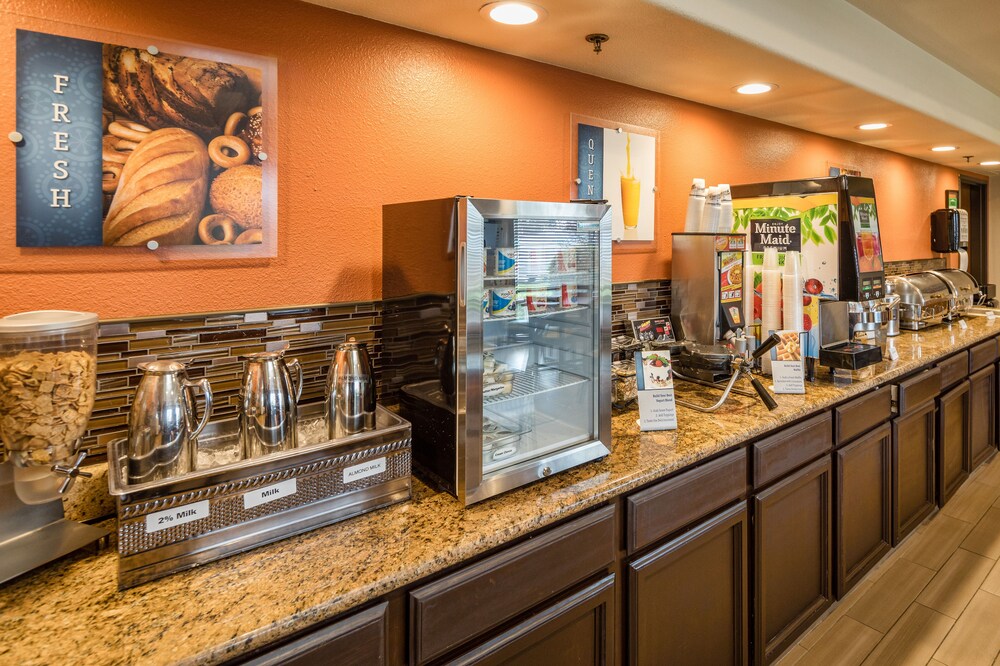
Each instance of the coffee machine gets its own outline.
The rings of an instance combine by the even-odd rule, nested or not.
[[[775,247],[783,258],[785,251],[798,250],[802,255],[805,355],[828,367],[855,370],[881,361],[885,326],[889,321],[890,304],[886,301],[882,246],[873,180],[866,178],[841,175],[837,177],[758,183],[733,186],[734,232],[748,236],[748,283],[755,286],[748,294],[746,319],[752,327],[760,324],[758,291],[765,247]]]

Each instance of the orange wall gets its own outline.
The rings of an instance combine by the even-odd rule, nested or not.
[[[89,309],[109,318],[373,299],[380,296],[380,220],[382,203],[461,195],[564,201],[569,195],[571,112],[659,130],[658,242],[640,251],[615,252],[614,282],[669,277],[670,233],[681,226],[691,177],[733,183],[825,175],[828,162],[854,165],[876,180],[887,260],[929,257],[928,212],[941,206],[944,189],[958,189],[958,171],[553,67],[495,53],[290,0],[127,2],[123,0],[5,0],[1,8],[0,62],[14,63],[14,28],[45,29],[25,15],[82,26],[252,52],[278,59],[279,102],[278,257],[262,260],[161,262],[149,253],[98,249],[18,250],[14,243],[14,149],[0,150],[0,154],[0,280],[0,313],[43,308]],[[0,126],[14,128],[14,67],[0,69]]]

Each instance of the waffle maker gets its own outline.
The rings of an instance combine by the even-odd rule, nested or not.
[[[744,337],[735,338],[732,342],[732,347],[724,345],[708,345],[687,341],[675,343],[669,348],[674,376],[679,379],[711,388],[721,389],[724,393],[714,405],[703,405],[684,400],[676,399],[678,405],[704,412],[714,412],[723,405],[731,393],[753,397],[754,393],[734,388],[739,377],[746,377],[760,399],[770,411],[777,408],[777,403],[763,384],[752,373],[753,363],[780,342],[777,334],[773,334],[752,352],[747,351],[747,343]]]

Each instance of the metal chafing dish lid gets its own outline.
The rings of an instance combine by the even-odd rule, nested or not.
[[[975,278],[967,272],[959,269],[939,269],[939,270],[928,271],[943,280],[957,297],[965,297],[978,292],[979,286]]]
[[[948,284],[938,276],[930,272],[920,272],[899,276],[891,276],[886,279],[888,292],[898,294],[902,304],[908,304],[922,306],[932,302],[947,300],[951,297],[951,291]]]

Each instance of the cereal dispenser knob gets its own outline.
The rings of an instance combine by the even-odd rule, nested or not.
[[[87,456],[87,451],[81,451],[74,462],[69,466],[57,464],[52,467],[52,471],[57,474],[64,474],[66,478],[60,488],[59,493],[64,494],[68,491],[77,477],[80,476],[87,478],[91,478],[92,474],[88,472],[84,472],[79,469],[81,465]]]

